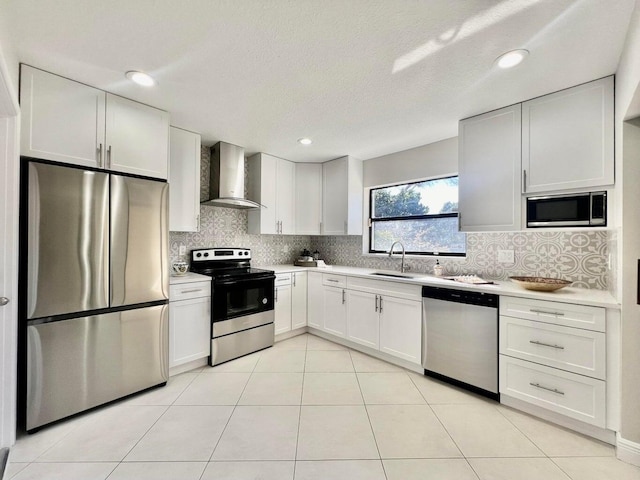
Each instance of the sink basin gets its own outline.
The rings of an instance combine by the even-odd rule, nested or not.
[[[399,273],[397,274],[393,273],[381,272],[374,272],[369,275],[371,275],[388,277],[397,278],[411,279],[418,278],[425,275],[419,275],[403,274]]]

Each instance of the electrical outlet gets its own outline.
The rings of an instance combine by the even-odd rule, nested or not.
[[[515,259],[514,250],[498,250],[498,262],[501,263],[513,264],[515,263]]]
[[[179,255],[182,256],[186,254],[186,250],[187,250],[185,245],[184,244],[180,244],[179,249]]]
[[[288,253],[289,251],[289,246],[285,244],[283,247],[283,253]]]

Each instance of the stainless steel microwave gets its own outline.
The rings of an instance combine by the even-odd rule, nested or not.
[[[527,227],[557,227],[606,226],[607,222],[607,192],[590,192],[575,194],[531,197],[527,197]]]

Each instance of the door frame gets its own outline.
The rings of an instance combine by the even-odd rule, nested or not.
[[[17,346],[18,264],[19,151],[19,109],[17,93],[14,88],[3,56],[0,51],[0,268],[0,296],[9,298],[10,302],[0,309],[0,447],[11,447],[15,443],[16,433]]]

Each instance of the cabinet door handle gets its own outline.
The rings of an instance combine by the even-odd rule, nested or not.
[[[192,289],[190,290],[183,290],[179,293],[183,294],[192,293],[203,291],[203,289]]]
[[[348,234],[348,223],[345,219],[344,224],[344,233],[345,235]]]
[[[97,161],[98,167],[102,167],[103,146],[103,145],[104,144],[100,143],[98,148],[97,149]]]
[[[377,313],[379,308],[378,305],[378,295],[376,295],[375,298],[375,310]]]
[[[111,166],[112,148],[110,144],[107,149],[107,161],[106,168],[111,168]]]
[[[462,213],[458,212],[458,230],[459,232],[462,231],[461,228],[461,223],[462,225],[461,218],[461,214]]]
[[[383,298],[380,294],[379,299],[379,310],[381,314],[383,310]]]
[[[543,310],[535,309],[530,309],[530,312],[544,314],[559,316],[563,316],[566,315],[562,312],[547,311]]]
[[[339,283],[339,281],[335,279],[325,279],[329,282],[335,283]]]
[[[344,289],[342,291],[342,304],[345,304],[345,293],[346,293]]]
[[[523,192],[526,193],[527,189],[527,173],[526,169],[523,169]]]
[[[321,221],[319,224],[319,233],[321,234],[323,233],[322,228],[323,224]]]
[[[529,343],[542,346],[548,347],[561,350],[565,350],[563,346],[549,344],[534,340],[530,340]]]
[[[297,286],[296,285],[296,273],[293,273],[293,287]]]
[[[199,213],[196,217],[196,224],[197,230],[199,233],[200,229],[200,215]]]
[[[538,383],[536,383],[530,382],[529,384],[534,387],[548,391],[554,393],[561,395],[565,395],[565,393],[561,391],[554,388],[551,388],[543,386]]]
[[[277,304],[278,298],[278,290],[277,286],[274,290],[274,300]]]

